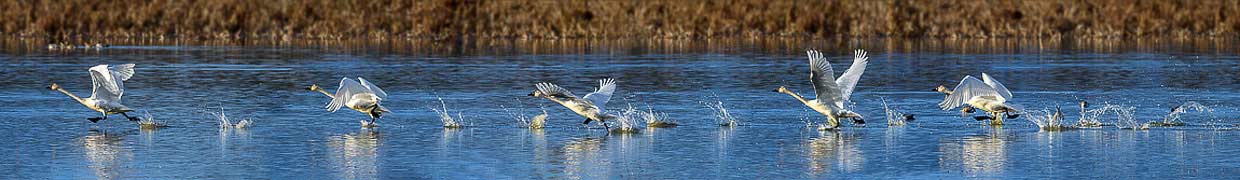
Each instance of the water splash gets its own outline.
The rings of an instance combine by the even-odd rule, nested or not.
[[[713,102],[699,102],[712,110],[717,124],[721,126],[729,127],[733,127],[739,125],[737,117],[732,115],[726,107],[722,101],[717,101]]]
[[[138,123],[141,129],[156,129],[164,127],[168,127],[167,126],[166,122],[160,122],[156,120],[152,114],[145,110],[143,110],[144,116]]]
[[[452,117],[447,107],[445,101],[441,98],[437,98],[441,104],[442,109],[438,109],[431,107],[430,109],[436,112],[440,117],[442,124],[443,122],[443,127],[448,128],[460,128],[465,127],[463,122],[464,118],[460,112],[458,112],[456,117]]]
[[[1149,128],[1145,123],[1140,122],[1135,119],[1135,112],[1136,108],[1132,106],[1113,105],[1105,102],[1102,107],[1094,109],[1082,111],[1083,113],[1077,123],[1076,127],[1086,127],[1091,128],[1104,126],[1109,123],[1114,125],[1122,129],[1132,129],[1137,130]]]
[[[1065,125],[1063,121],[1064,116],[1058,107],[1054,110],[1045,109],[1041,110],[1036,110],[1024,111],[1027,117],[1025,119],[1036,124],[1041,130],[1048,131],[1056,131],[1076,129],[1078,127],[1074,126]]]
[[[613,132],[611,133],[630,134],[640,132],[640,129],[636,128],[637,119],[642,118],[643,111],[638,110],[630,104],[626,108],[620,111],[616,116],[615,120],[620,126],[609,131]]]
[[[548,113],[544,107],[540,107],[542,113],[538,115],[531,117],[526,114],[519,109],[525,109],[520,107],[520,98],[517,98],[518,103],[518,108],[509,108],[501,105],[501,107],[508,115],[514,119],[519,123],[521,127],[525,127],[531,129],[541,129],[545,128],[545,123],[548,117]]]
[[[221,107],[218,112],[208,112],[214,116],[218,123],[218,127],[223,130],[223,129],[238,128],[238,129],[242,128],[246,128],[252,126],[253,124],[250,117],[243,118],[235,124],[232,123],[232,119],[229,118],[223,108]]]
[[[912,114],[907,114],[903,113],[898,109],[889,106],[886,99],[884,97],[880,97],[883,107],[888,126],[904,126],[912,121]]]
[[[647,106],[646,111],[640,111],[635,113],[642,119],[646,121],[647,127],[653,127],[662,128],[671,127],[675,127],[679,125],[676,121],[669,119],[666,113],[653,111],[653,107]]]
[[[1203,105],[1194,101],[1190,101],[1181,105],[1173,107],[1171,112],[1167,115],[1166,115],[1162,121],[1149,122],[1148,124],[1151,126],[1183,126],[1187,124],[1185,122],[1180,120],[1181,115],[1192,112],[1205,113],[1213,113],[1214,110],[1211,108]]]

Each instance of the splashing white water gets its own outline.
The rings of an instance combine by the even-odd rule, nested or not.
[[[1108,124],[1112,124],[1122,129],[1132,129],[1137,130],[1144,129],[1148,129],[1147,125],[1135,119],[1135,107],[1131,106],[1111,105],[1113,104],[1105,103],[1099,108],[1082,111],[1082,114],[1076,126],[1079,127],[1100,127]]]
[[[253,125],[253,121],[248,117],[244,118],[240,121],[235,124],[232,123],[232,119],[230,119],[222,107],[218,112],[208,112],[214,116],[218,123],[218,127],[222,129],[237,128],[245,128],[249,127]]]
[[[699,102],[712,110],[717,124],[728,127],[733,127],[739,125],[739,119],[731,114],[722,101],[717,101],[713,102]]]
[[[909,123],[908,119],[906,118],[906,114],[902,113],[897,109],[888,105],[887,101],[884,97],[880,97],[883,107],[888,126],[903,126]]]
[[[1180,120],[1181,116],[1187,113],[1194,113],[1192,112],[1201,113],[1212,113],[1214,110],[1211,108],[1203,105],[1194,101],[1190,101],[1180,105],[1172,108],[1172,111],[1167,115],[1164,118],[1161,122],[1152,122],[1148,124],[1155,126],[1182,126],[1186,124],[1185,122]]]
[[[143,110],[144,116],[138,123],[140,127],[140,128],[147,129],[153,129],[158,128],[165,127],[168,125],[164,122],[160,122],[156,120],[152,114],[145,110]]]
[[[636,127],[637,119],[642,118],[643,111],[638,110],[630,104],[626,108],[621,110],[616,116],[615,120],[620,126],[611,130],[611,132],[624,134],[641,132],[639,131],[641,130]]]
[[[1075,129],[1076,126],[1065,125],[1065,122],[1063,122],[1064,116],[1061,111],[1056,110],[1052,110],[1044,109],[1042,110],[1036,110],[1024,111],[1024,113],[1027,117],[1025,119],[1036,124],[1041,130],[1048,131],[1055,131]]]
[[[545,123],[548,117],[548,113],[545,107],[540,107],[541,113],[532,117],[527,115],[524,111],[521,111],[521,109],[525,109],[520,106],[520,98],[517,99],[518,108],[510,108],[501,105],[501,107],[505,112],[509,116],[517,121],[521,127],[525,127],[531,129],[541,129],[545,128]]]
[[[460,112],[458,112],[456,117],[452,117],[445,103],[442,98],[437,98],[441,103],[442,109],[438,109],[431,107],[430,109],[436,112],[440,117],[442,124],[443,122],[443,127],[448,128],[460,128],[465,126],[463,122],[464,118]]]

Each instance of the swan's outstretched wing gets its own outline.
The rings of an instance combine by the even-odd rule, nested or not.
[[[1011,99],[1012,95],[1010,91],[1003,85],[998,81],[987,74],[986,73],[982,73],[982,78],[983,82],[991,87],[1004,99]]]
[[[361,85],[362,85],[372,93],[379,97],[379,98],[386,99],[387,95],[386,92],[381,89],[377,86],[372,83],[369,82],[363,78],[359,77],[357,79],[359,80]]]
[[[355,80],[346,78],[342,78],[342,79],[337,90],[333,96],[333,100],[327,105],[327,110],[333,112],[338,111],[341,107],[345,107],[347,102],[353,99],[355,94],[370,93],[370,90],[365,87]]]
[[[822,54],[815,50],[810,50],[806,53],[808,54],[811,68],[810,79],[816,91],[816,100],[822,103],[833,103],[842,104],[844,99],[838,85],[835,81],[833,69],[830,64]]]
[[[596,106],[600,109],[604,109],[604,107],[608,102],[610,98],[614,92],[616,88],[615,80],[610,78],[599,80],[600,87],[595,91],[584,96],[584,98],[592,102]]]
[[[98,65],[89,69],[92,77],[92,82],[93,88],[91,97],[96,99],[108,101],[118,101],[124,93],[123,81],[129,79],[134,73],[134,64],[124,64],[122,65],[113,66],[103,65]]]
[[[541,92],[549,96],[557,96],[563,98],[567,98],[576,99],[577,97],[567,90],[556,85],[549,83],[544,82],[536,84],[536,88]]]
[[[859,79],[867,67],[868,59],[866,51],[859,49],[855,51],[854,59],[852,65],[837,79],[835,81],[839,86],[843,100],[846,101],[850,99],[850,96],[859,80]]]
[[[952,93],[945,98],[939,105],[944,110],[948,110],[962,106],[969,100],[974,97],[983,96],[992,96],[1001,102],[1005,101],[1000,94],[984,82],[972,76],[966,76],[954,89]]]

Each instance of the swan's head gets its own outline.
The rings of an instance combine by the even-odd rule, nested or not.
[[[545,97],[549,96],[547,94],[542,92],[543,91],[535,90],[529,94],[528,95],[528,96],[535,97]]]
[[[974,113],[976,111],[973,107],[969,106],[964,106],[961,110],[961,112],[966,113]]]
[[[316,84],[311,84],[313,85],[307,88],[307,89],[311,91],[317,91],[321,89],[321,87],[320,86]]]
[[[54,83],[53,83],[49,86],[47,87],[52,90],[57,90],[61,89],[61,88],[58,84]]]
[[[774,92],[784,93],[791,92],[784,86],[780,86],[780,87],[773,91]]]
[[[950,94],[950,89],[943,85],[940,85],[933,89],[933,91],[938,92],[944,93],[946,94]]]

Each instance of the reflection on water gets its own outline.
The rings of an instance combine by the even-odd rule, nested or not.
[[[602,156],[601,152],[604,139],[600,138],[579,138],[569,140],[560,150],[561,162],[552,162],[561,164],[564,168],[563,174],[565,179],[601,179],[609,176],[604,172],[608,172],[610,163]]]
[[[378,175],[378,150],[381,145],[379,140],[381,133],[367,129],[362,129],[360,132],[329,137],[328,142],[331,152],[330,157],[333,162],[336,163],[335,167],[337,171],[339,179],[377,179]]]
[[[843,172],[857,172],[862,170],[865,160],[864,155],[856,145],[857,138],[851,135],[834,131],[823,131],[819,133],[819,137],[811,138],[806,141],[809,152],[809,164],[810,172],[815,175],[822,174],[833,170],[833,165],[838,165]]]
[[[89,134],[81,138],[83,148],[86,159],[92,163],[89,167],[94,170],[95,176],[99,179],[116,179],[122,177],[124,161],[132,160],[133,156],[131,151],[123,146],[124,134],[114,133],[103,131],[91,130]]]
[[[1004,137],[1003,130],[1000,126],[990,129],[989,135],[973,136],[968,136],[958,140],[954,140],[944,141],[940,146],[941,157],[940,158],[940,167],[948,171],[954,171],[963,170],[968,176],[991,175],[1002,173],[1006,164],[1006,145],[1007,141]]]

